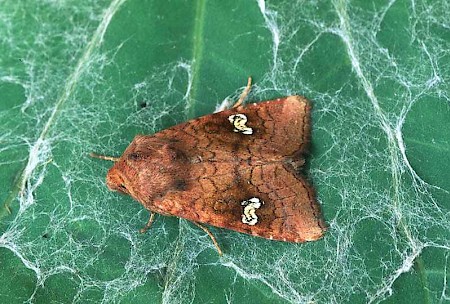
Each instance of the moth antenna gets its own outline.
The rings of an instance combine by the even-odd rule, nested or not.
[[[97,158],[101,159],[115,162],[119,161],[120,158],[114,157],[109,156],[101,155],[91,152],[89,155],[91,156],[89,157]]]
[[[223,254],[221,249],[216,240],[214,236],[209,230],[209,229],[199,223],[192,221],[192,223],[193,223],[200,228],[205,232],[208,234],[217,250],[219,255],[222,256]]]
[[[243,102],[247,96],[251,89],[252,82],[252,78],[250,77],[248,77],[248,82],[246,87],[241,94],[239,99],[232,108],[236,108],[242,105]]]

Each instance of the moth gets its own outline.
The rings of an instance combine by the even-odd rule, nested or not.
[[[91,154],[91,156],[114,161],[115,165],[107,172],[106,183],[109,189],[129,195],[150,211],[150,218],[142,232],[149,228],[156,213],[168,216],[175,216],[189,220],[209,234],[220,255],[221,250],[215,238],[203,224],[224,228],[268,239],[289,242],[313,241],[322,237],[326,228],[313,188],[302,172],[310,143],[311,129],[310,102],[302,96],[291,96],[244,106],[243,102],[252,86],[250,77],[247,86],[236,104],[230,109],[197,118],[151,135],[137,135],[120,158]]]

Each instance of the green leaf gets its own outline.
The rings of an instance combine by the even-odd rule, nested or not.
[[[95,303],[102,302],[141,303],[353,303],[376,302],[401,303],[442,303],[450,300],[449,260],[450,238],[450,153],[450,38],[448,21],[449,1],[301,1],[151,1],[3,1],[0,7],[0,187],[0,286],[1,303]],[[313,144],[308,162],[310,177],[315,186],[329,229],[322,240],[301,245],[266,240],[211,227],[225,254],[219,258],[209,237],[191,223],[177,218],[159,216],[146,235],[137,233],[148,218],[148,212],[132,199],[108,191],[104,179],[110,163],[88,157],[90,152],[119,156],[137,133],[150,134],[194,117],[211,113],[224,100],[236,101],[249,76],[253,76],[255,84],[248,100],[254,102],[298,93],[313,100]]]

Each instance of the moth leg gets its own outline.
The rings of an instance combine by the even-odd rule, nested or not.
[[[11,216],[12,212],[11,208],[7,205],[5,204],[4,206],[8,213],[9,214],[10,214]]]
[[[247,96],[251,88],[252,78],[250,77],[249,76],[247,85],[243,92],[241,94],[239,99],[234,105],[232,108],[236,108],[242,105],[242,104],[244,100]]]
[[[151,226],[154,220],[155,213],[151,212],[150,211],[150,216],[148,221],[144,227],[139,230],[140,234],[141,232],[142,234],[147,232],[147,231]]]
[[[103,159],[103,160],[107,160],[111,161],[116,162],[120,159],[118,158],[109,156],[101,155],[91,152],[89,155],[91,156],[89,157]]]
[[[213,234],[204,226],[199,223],[192,221],[192,223],[193,223],[200,228],[205,232],[208,234],[217,250],[220,256],[221,256],[223,255],[222,251],[215,238]]]

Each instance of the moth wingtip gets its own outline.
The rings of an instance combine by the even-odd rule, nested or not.
[[[312,102],[308,99],[305,97],[301,95],[291,95],[286,98],[287,101],[292,101],[301,103],[305,104],[310,107],[312,106]]]
[[[315,233],[310,237],[305,239],[305,241],[315,241],[323,238],[327,230],[327,227],[323,226],[325,227],[319,226],[320,230]]]

